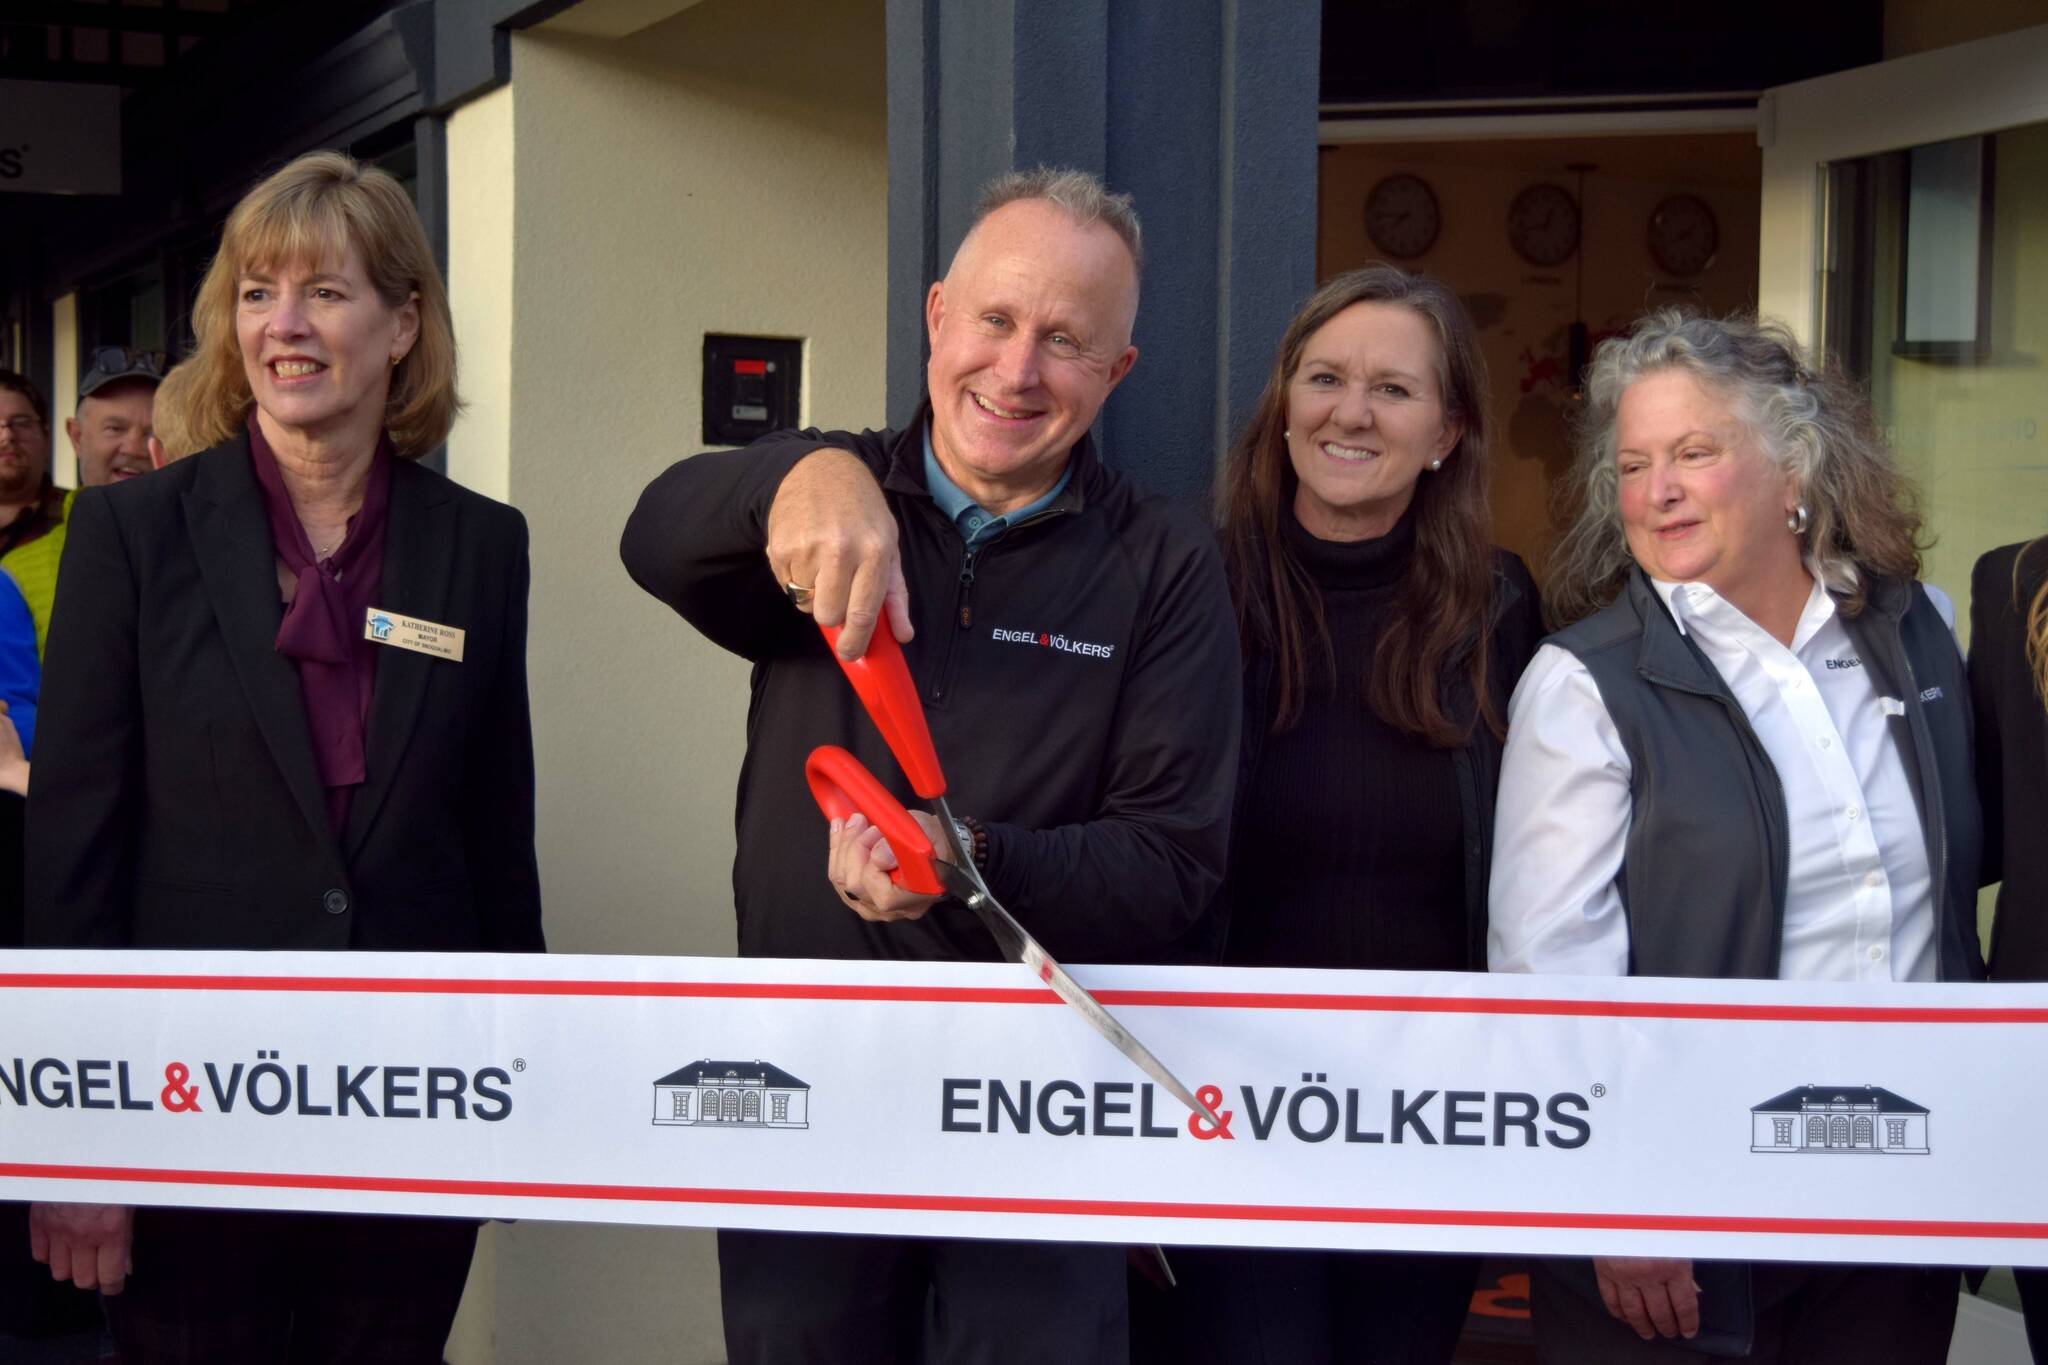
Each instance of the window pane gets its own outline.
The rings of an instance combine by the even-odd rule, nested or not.
[[[1823,344],[1853,372],[1868,380],[1878,422],[1923,492],[1931,548],[1925,576],[1954,599],[1966,644],[1970,568],[1985,550],[2048,532],[2048,388],[2041,376],[2048,354],[2048,123],[1831,166],[1829,269],[1824,291]],[[1985,336],[1983,351],[1963,340],[1975,329]]]

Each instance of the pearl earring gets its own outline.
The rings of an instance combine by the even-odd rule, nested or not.
[[[1437,471],[1441,469],[1444,461],[1439,457],[1431,461],[1427,467],[1432,471]]]

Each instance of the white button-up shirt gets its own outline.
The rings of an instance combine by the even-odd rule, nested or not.
[[[1705,584],[1652,581],[1681,632],[1693,638],[1741,706],[1784,786],[1789,848],[1780,972],[1781,978],[1844,981],[1937,979],[1935,894],[1921,821],[1899,747],[1887,726],[1901,699],[1881,697],[1828,595],[1816,582],[1788,648]],[[1617,884],[1630,822],[1630,761],[1589,670],[1567,649],[1541,646],[1512,696],[1500,787],[1490,890],[1489,967],[1496,971],[1619,976],[1628,970],[1628,927]],[[1931,585],[1927,592],[1952,630],[1953,604]]]

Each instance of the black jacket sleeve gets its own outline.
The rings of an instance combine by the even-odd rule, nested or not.
[[[808,644],[813,631],[802,614],[791,611],[764,557],[767,515],[784,477],[805,456],[823,447],[846,449],[862,458],[879,479],[890,440],[890,432],[849,433],[810,430],[772,433],[741,449],[706,452],[678,461],[647,486],[626,525],[620,555],[632,579],[718,645],[755,662]]]
[[[1984,842],[1979,884],[1990,885],[2003,879],[2003,744],[1999,683],[2004,659],[2018,626],[2014,596],[2012,552],[1996,550],[1980,558],[1973,569],[1971,596],[1971,641],[1968,663],[1975,728],[1975,755],[1977,786],[1983,813]]]
[[[1522,557],[1507,551],[1497,551],[1498,570],[1510,591],[1517,593],[1496,622],[1493,636],[1494,654],[1489,663],[1493,694],[1500,699],[1499,722],[1506,724],[1505,704],[1547,632],[1544,626],[1540,593]]]
[[[127,943],[142,794],[141,743],[143,707],[138,660],[138,583],[122,532],[102,489],[85,489],[73,502],[48,636],[36,751],[27,813],[25,939],[29,946],[120,947]]]
[[[1158,585],[1117,700],[1113,742],[1097,811],[1087,822],[1036,830],[991,822],[986,876],[995,895],[1056,953],[1084,961],[1153,961],[1186,937],[1199,918],[1212,911],[1223,876],[1238,761],[1242,674],[1234,620],[1219,556],[1206,533],[1196,532],[1180,545],[1174,558],[1156,569]]]
[[[526,662],[530,568],[525,517],[508,507],[506,514],[513,547],[511,571],[507,574],[498,670],[481,716],[471,717],[461,816],[466,863],[479,913],[480,948],[487,951],[545,951],[535,846],[535,774]]]

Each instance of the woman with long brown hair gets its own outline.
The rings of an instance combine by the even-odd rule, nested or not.
[[[2040,836],[2048,826],[2048,536],[1990,551],[1978,561],[1973,574],[1969,671],[1975,716],[1978,789],[1984,815],[1985,846],[1981,880],[2000,883],[1988,965],[1991,980],[2048,981],[2048,846]],[[2035,1361],[2048,1361],[2048,1271],[2015,1270]]]
[[[1233,450],[1224,476],[1222,546],[1243,647],[1246,704],[1230,871],[1226,963],[1245,965],[1427,970],[1482,970],[1491,822],[1507,699],[1541,632],[1536,589],[1519,558],[1488,545],[1489,388],[1473,325],[1453,292],[1429,277],[1381,265],[1339,275],[1314,293],[1287,329],[1256,412]],[[1467,1311],[1477,1261],[1469,1257],[1249,1250],[1175,1253],[1186,1274],[1191,1350],[1227,1360],[1449,1360]]]

